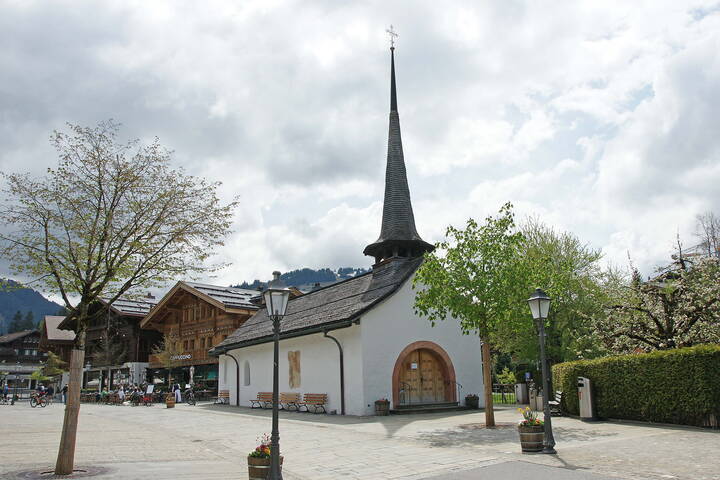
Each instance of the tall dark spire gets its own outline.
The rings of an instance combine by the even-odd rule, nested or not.
[[[392,257],[414,257],[433,250],[434,246],[422,240],[416,230],[408,185],[403,153],[397,102],[394,56],[394,45],[391,49],[391,85],[388,147],[385,186],[384,202],[380,237],[376,241],[365,248],[363,254],[375,257],[376,263],[384,259]]]

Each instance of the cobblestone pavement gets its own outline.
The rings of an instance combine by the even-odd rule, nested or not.
[[[513,408],[496,412],[499,427],[491,430],[483,428],[484,414],[463,412],[382,417],[347,417],[281,412],[281,445],[286,465],[284,476],[286,480],[364,479],[487,478],[485,471],[493,478],[508,479],[524,465],[539,472],[557,472],[556,478],[593,478],[719,480],[720,476],[717,455],[720,450],[720,431],[611,422],[585,423],[569,418],[554,418],[553,422],[558,452],[557,456],[521,454],[514,424],[517,416]],[[195,407],[180,404],[176,408],[82,405],[75,466],[100,465],[108,468],[110,473],[92,478],[135,479],[247,479],[246,455],[255,445],[255,438],[270,431],[270,411],[202,404]],[[0,478],[21,478],[13,472],[52,467],[56,456],[63,411],[62,405],[32,409],[25,403],[14,406],[0,406],[2,445],[0,449]]]

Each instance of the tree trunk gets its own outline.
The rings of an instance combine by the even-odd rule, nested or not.
[[[73,471],[78,419],[80,407],[80,397],[85,351],[80,349],[74,349],[71,351],[69,383],[62,430],[57,460],[54,473],[57,475],[70,475]],[[79,344],[84,345],[84,340]],[[85,336],[84,331],[80,335]]]
[[[495,423],[493,406],[492,385],[491,362],[490,347],[488,342],[483,341],[481,346],[484,390],[485,404],[485,418],[486,428],[494,427]]]

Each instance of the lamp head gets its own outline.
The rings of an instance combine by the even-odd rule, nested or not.
[[[288,303],[290,296],[290,290],[284,285],[280,279],[280,272],[276,270],[273,274],[273,279],[268,285],[268,287],[263,294],[263,296],[268,314],[269,317],[283,317],[286,312]]]
[[[529,305],[534,320],[543,320],[548,316],[551,299],[542,289],[536,287],[535,291],[527,301]]]

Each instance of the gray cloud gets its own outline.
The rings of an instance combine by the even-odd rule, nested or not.
[[[175,162],[192,173],[223,181],[223,196],[240,195],[243,205],[236,218],[235,232],[219,255],[235,264],[217,278],[223,283],[262,276],[276,268],[368,264],[360,251],[378,234],[387,129],[389,59],[384,28],[392,22],[400,33],[397,56],[400,113],[408,172],[418,226],[425,239],[438,241],[446,225],[493,213],[504,201],[513,200],[521,213],[538,214],[546,221],[575,232],[606,252],[610,261],[623,262],[628,249],[647,268],[663,260],[677,229],[688,236],[695,213],[718,206],[718,138],[712,127],[719,106],[717,58],[720,14],[710,1],[657,1],[646,5],[514,2],[440,4],[436,2],[217,2],[210,8],[204,4],[169,2],[4,2],[0,15],[0,170],[41,172],[55,160],[46,138],[67,121],[91,125],[110,117],[124,123],[123,136],[149,139],[158,135],[164,145],[175,150]]]

